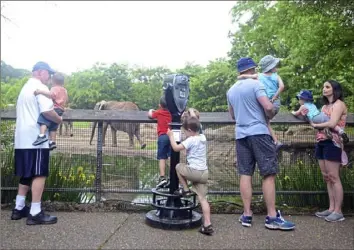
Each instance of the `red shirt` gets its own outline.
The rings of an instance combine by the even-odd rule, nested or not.
[[[68,100],[68,96],[67,91],[64,87],[56,85],[52,87],[50,91],[51,93],[51,95],[54,105],[55,108],[59,108],[64,111],[65,106]]]
[[[172,122],[172,117],[169,111],[167,110],[161,109],[155,110],[157,111],[152,112],[152,117],[153,119],[157,119],[157,130],[158,136],[165,134],[166,134],[169,127],[169,125],[168,124]]]

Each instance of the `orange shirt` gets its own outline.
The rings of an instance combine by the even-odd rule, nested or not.
[[[52,87],[50,91],[51,92],[51,96],[54,104],[54,108],[58,108],[64,111],[65,106],[68,100],[68,96],[67,91],[64,87],[57,85],[56,85]]]

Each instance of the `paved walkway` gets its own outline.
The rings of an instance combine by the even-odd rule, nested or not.
[[[119,212],[106,213],[102,212],[94,213],[74,212],[70,213],[64,212],[56,212],[51,214],[58,216],[58,223],[54,225],[38,226],[26,226],[25,219],[14,221],[9,220],[10,211],[4,209],[1,213],[1,249],[241,249],[350,249],[354,249],[354,217],[347,217],[344,222],[336,223],[329,223],[313,216],[285,216],[285,219],[290,219],[296,223],[297,228],[293,231],[287,232],[266,230],[264,226],[264,216],[255,216],[252,228],[243,228],[237,221],[238,215],[222,214],[212,215],[212,221],[215,228],[215,233],[212,237],[202,235],[195,229],[180,231],[168,231],[152,228],[144,223],[145,214],[135,213],[131,214]]]

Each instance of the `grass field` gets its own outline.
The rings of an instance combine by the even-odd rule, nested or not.
[[[74,128],[90,128],[91,126],[91,122],[74,122],[73,125]]]

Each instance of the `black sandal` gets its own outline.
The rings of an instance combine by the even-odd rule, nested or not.
[[[210,223],[210,225],[206,227],[203,225],[199,230],[200,233],[207,235],[212,235],[214,232],[212,225]]]
[[[179,189],[174,192],[175,195],[177,195],[185,197],[190,197],[192,194],[191,190],[189,188],[188,191],[186,191],[182,188]]]
[[[349,141],[349,139],[346,133],[344,133],[341,135],[343,142],[343,144],[347,144]]]

